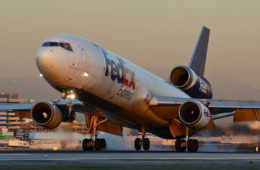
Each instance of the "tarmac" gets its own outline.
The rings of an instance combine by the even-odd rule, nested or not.
[[[193,153],[185,152],[185,153],[154,151],[118,151],[96,152],[69,151],[48,151],[36,152],[24,151],[18,152],[9,151],[5,152],[0,152],[0,165],[132,165],[139,165],[137,164],[143,165],[147,164],[151,165],[156,164],[156,165],[160,164],[164,165],[165,164],[209,164],[213,163],[226,164],[243,164],[247,163],[256,165],[260,165],[260,153],[246,152],[248,153],[243,152],[239,153],[239,152],[228,153],[222,152],[205,152]]]

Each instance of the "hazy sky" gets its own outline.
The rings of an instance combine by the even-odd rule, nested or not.
[[[217,78],[222,77],[227,80],[249,85],[255,89],[260,90],[260,69],[259,65],[260,61],[260,0],[192,0],[188,1],[182,0],[178,1],[172,0],[131,0],[127,1],[121,0],[78,0],[74,1],[58,0],[46,0],[42,1],[34,0],[24,0],[20,1],[8,0],[0,0],[0,56],[1,60],[0,65],[0,77],[7,77],[10,79],[31,75],[38,75],[39,73],[35,63],[36,52],[44,40],[50,36],[60,33],[67,33],[81,36],[92,41],[113,52],[143,67],[148,68],[154,72],[167,75],[171,68],[177,65],[184,64],[188,64],[191,55],[202,27],[204,25],[210,28],[211,32],[206,70],[207,75],[214,75],[207,78],[214,83],[213,87],[222,87],[224,82]]]

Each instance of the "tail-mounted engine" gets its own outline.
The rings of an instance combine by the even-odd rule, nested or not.
[[[198,101],[188,101],[180,106],[179,111],[179,118],[182,124],[193,129],[202,129],[206,127],[209,123],[211,118],[210,112],[209,110],[205,105]]]
[[[75,112],[72,111],[70,114],[70,117],[68,117],[69,114],[68,109],[62,108],[64,107],[59,107],[53,104],[51,104],[47,102],[41,102],[36,104],[35,104],[31,110],[31,115],[33,120],[39,125],[49,129],[53,129],[57,127],[63,121],[73,121],[75,118]]]
[[[175,68],[171,71],[170,78],[171,83],[182,90],[186,93],[193,98],[204,98],[211,99],[213,95],[210,83],[204,78],[198,76],[191,68],[184,66],[179,66]]]

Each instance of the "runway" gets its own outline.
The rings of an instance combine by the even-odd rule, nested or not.
[[[216,164],[220,163],[221,164],[225,163],[226,164],[230,163],[243,165],[248,164],[260,165],[260,153],[207,153],[186,153],[151,151],[153,152],[139,152],[117,151],[115,152],[53,152],[4,152],[0,153],[0,165],[65,165],[125,165],[138,164],[143,165],[147,164],[152,165],[177,164],[210,164],[214,163]]]

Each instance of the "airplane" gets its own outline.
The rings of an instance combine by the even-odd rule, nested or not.
[[[199,148],[199,142],[190,137],[200,131],[215,128],[214,120],[230,116],[234,116],[234,122],[256,121],[260,121],[260,101],[217,100],[212,99],[213,95],[211,85],[204,75],[207,51],[210,31],[207,27],[203,26],[200,35],[188,66],[178,66],[173,69],[169,76],[169,81],[165,80],[88,40],[73,35],[63,34],[55,35],[45,40],[39,49],[36,58],[37,65],[41,75],[50,85],[61,93],[61,99],[54,101],[50,101],[23,103],[9,103],[0,105],[0,110],[10,110],[15,111],[20,118],[29,117],[33,119],[37,124],[46,128],[51,129],[58,127],[61,122],[72,122],[75,118],[75,112],[83,113],[86,119],[86,123],[91,137],[82,141],[82,145],[83,151],[97,151],[106,149],[106,139],[98,139],[98,131],[106,132],[112,134],[122,136],[123,130],[123,126],[141,131],[141,138],[136,138],[134,144],[135,150],[149,150],[150,146],[150,140],[144,135],[148,132],[165,139],[176,139],[175,146],[177,152],[185,152],[187,148],[189,152],[197,152]]]

